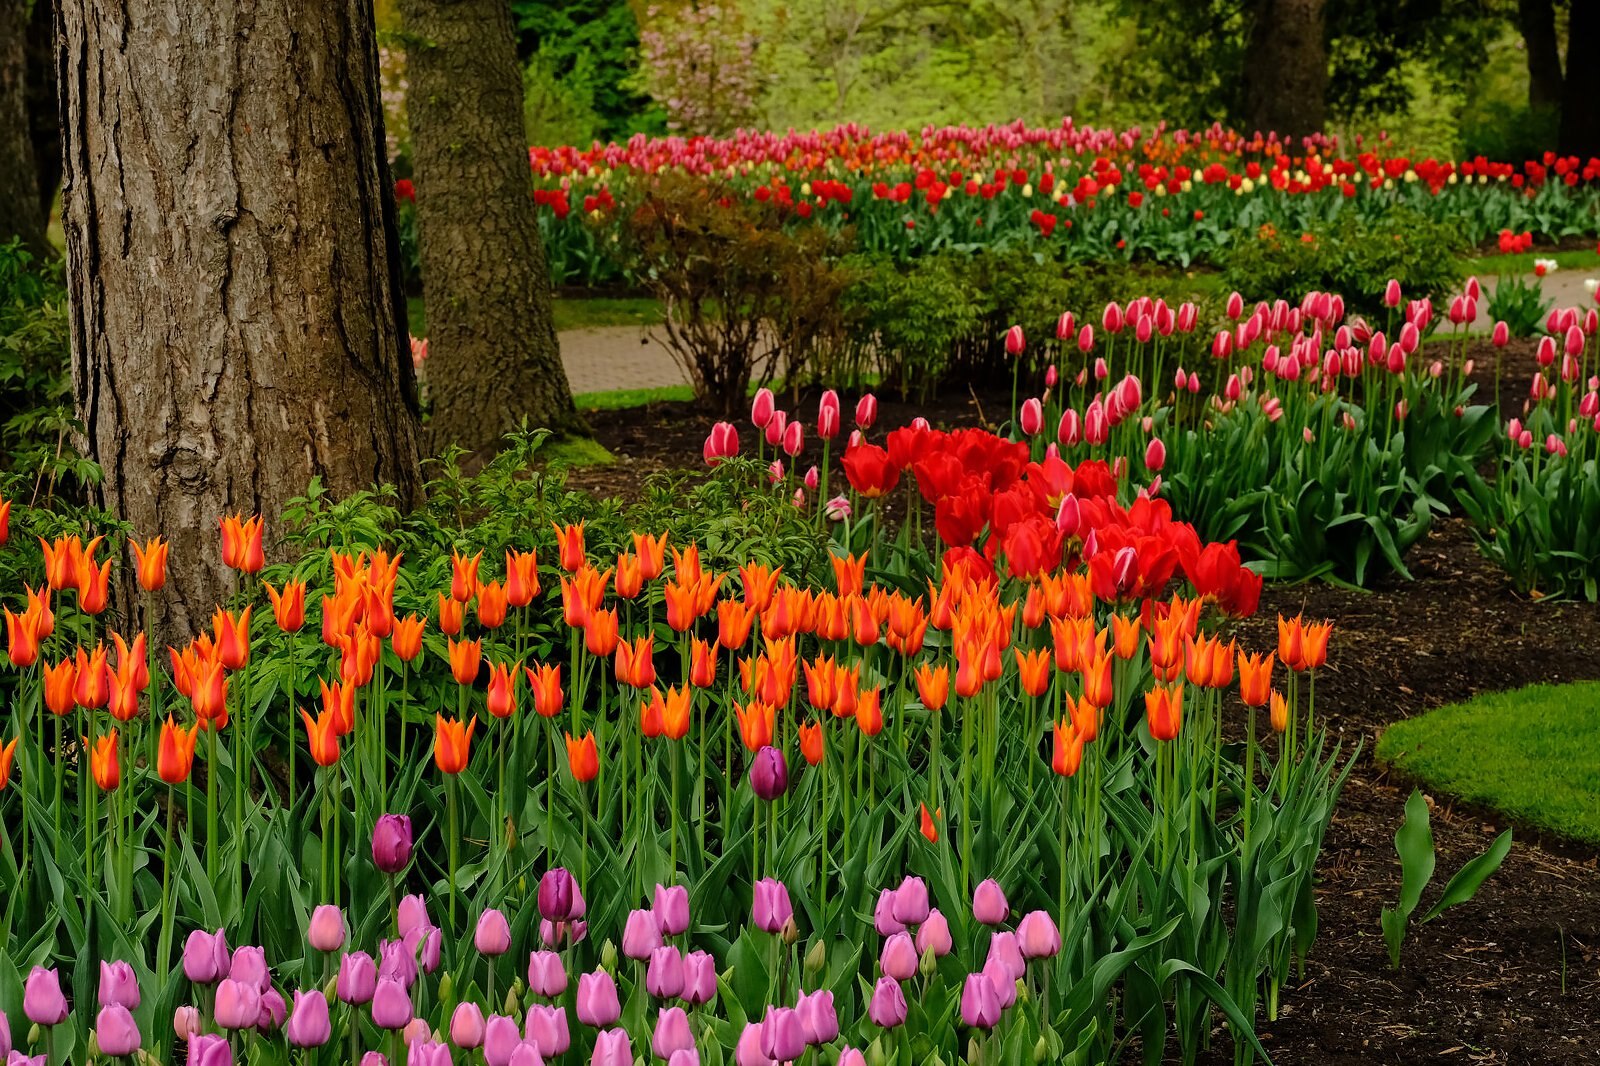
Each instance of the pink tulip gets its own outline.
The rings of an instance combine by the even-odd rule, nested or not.
[[[492,957],[497,957],[504,954],[511,948],[511,933],[508,920],[502,912],[494,908],[489,908],[482,912],[476,926],[474,937],[474,946],[480,954]]]
[[[559,1005],[548,1005],[534,1004],[528,1010],[524,1024],[524,1038],[536,1048],[540,1056],[547,1058],[556,1058],[566,1053],[571,1045],[570,1031],[565,1008]]]
[[[804,432],[802,424],[797,421],[788,424],[784,430],[782,446],[785,453],[792,458],[796,456],[804,449]]]
[[[771,389],[763,387],[757,390],[752,403],[750,419],[753,425],[758,429],[764,429],[773,418],[775,411],[775,397]]]
[[[313,949],[323,952],[331,952],[339,950],[345,942],[346,934],[343,916],[339,908],[332,904],[322,904],[314,909],[308,926],[307,941]]]
[[[1226,303],[1226,315],[1231,320],[1237,321],[1243,315],[1243,297],[1238,291],[1232,291],[1228,297]]]
[[[659,1012],[651,1043],[652,1050],[657,1057],[664,1059],[670,1059],[674,1052],[684,1049],[689,1049],[695,1046],[686,1013],[679,1007],[665,1007]]]
[[[927,919],[919,926],[915,941],[917,951],[920,956],[932,951],[936,958],[942,958],[953,950],[954,943],[948,922],[937,908],[930,909]]]
[[[296,990],[293,997],[293,1008],[289,1016],[285,1036],[291,1046],[299,1048],[323,1047],[331,1037],[331,1025],[327,1000],[321,990],[314,989],[308,992]]]
[[[873,394],[867,393],[860,397],[855,409],[855,423],[863,431],[870,430],[877,418],[878,402]]]
[[[819,437],[825,440],[831,440],[839,433],[841,420],[840,403],[837,393],[830,389],[823,392],[819,405],[817,429]]]
[[[703,459],[707,466],[714,467],[726,459],[737,455],[739,450],[739,441],[737,428],[730,422],[720,421],[713,426],[705,441],[703,448]]]
[[[903,1024],[906,1020],[908,1012],[907,1004],[900,983],[890,976],[883,976],[876,982],[868,1007],[868,1017],[874,1024],[886,1029],[891,1029]]]
[[[1074,315],[1070,312],[1063,312],[1058,319],[1056,334],[1058,341],[1065,342],[1071,338],[1075,330]]]
[[[254,1028],[260,1020],[261,1006],[261,993],[259,987],[251,981],[235,979],[230,977],[220,982],[217,987],[213,1011],[214,1019],[219,1026],[226,1029],[239,1029]]]
[[[968,975],[964,983],[960,1006],[962,1020],[967,1026],[991,1030],[999,1020],[1001,1013],[999,997],[992,981],[982,973]]]
[[[1007,355],[1015,358],[1023,353],[1025,346],[1025,341],[1023,331],[1020,325],[1012,325],[1006,332],[1004,340],[1004,347]]]
[[[900,932],[890,936],[885,943],[880,958],[880,968],[884,974],[898,981],[908,980],[917,972],[919,956],[912,939],[908,933]]]
[[[662,937],[658,921],[652,911],[639,909],[630,912],[625,924],[622,940],[622,952],[625,957],[639,961],[648,960],[655,949],[662,946]]]
[[[1025,435],[1032,436],[1037,434],[1042,427],[1043,412],[1041,401],[1037,398],[1029,398],[1023,402],[1020,415],[1020,428]]]
[[[685,956],[683,962],[684,987],[680,997],[684,1002],[692,1006],[702,1005],[713,1000],[717,992],[717,974],[714,957],[702,951],[694,951]]]
[[[458,1049],[471,1051],[481,1047],[485,1039],[486,1023],[482,1010],[476,1003],[465,1001],[457,1005],[452,1015],[449,1030],[450,1040]]]
[[[372,1021],[380,1028],[390,1030],[403,1029],[412,1019],[412,1002],[408,991],[401,981],[392,977],[379,979],[371,1003]]]
[[[96,1037],[101,1054],[115,1058],[131,1055],[141,1047],[141,1037],[137,1024],[127,1007],[118,1003],[103,1007],[98,1013],[95,1025]]]
[[[1166,460],[1166,449],[1160,438],[1152,438],[1145,451],[1144,460],[1146,468],[1152,472],[1157,472],[1161,471]]]
[[[560,955],[552,951],[537,951],[530,953],[528,968],[528,988],[533,994],[548,999],[557,998],[564,993],[568,985],[568,977]]]
[[[679,949],[674,946],[665,945],[653,950],[648,963],[646,977],[646,989],[652,997],[663,999],[676,998],[683,992],[684,983],[683,959]]]
[[[576,999],[576,1011],[578,1019],[583,1024],[597,1028],[611,1025],[620,1017],[621,1009],[618,991],[611,974],[603,969],[579,975]]]

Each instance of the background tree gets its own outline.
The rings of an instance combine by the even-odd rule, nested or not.
[[[164,532],[173,538],[167,621],[191,632],[233,588],[217,551],[218,516],[230,511],[259,512],[271,520],[315,478],[338,495],[390,482],[404,506],[420,499],[414,384],[395,269],[392,185],[384,159],[371,0],[286,0],[61,0],[57,25],[65,174],[63,202],[71,310],[73,376],[85,452],[105,470],[98,501],[142,533]]]
[[[1242,114],[1245,129],[1275,132],[1291,139],[1322,132],[1326,123],[1328,64],[1323,0],[1255,0],[1241,82],[1243,91]]]
[[[1587,158],[1600,155],[1600,64],[1580,58],[1587,47],[1600,41],[1600,4],[1593,0],[1572,0],[1568,26],[1568,60],[1564,77],[1559,135],[1559,149],[1565,153]]]
[[[26,95],[30,136],[39,193],[40,209],[47,221],[60,187],[62,169],[60,129],[56,97],[54,36],[55,0],[34,0],[26,34]]]
[[[31,8],[29,0],[0,0],[0,244],[17,237],[38,257],[49,251],[45,235],[47,215],[39,206],[39,184],[28,117],[27,82],[27,29]]]
[[[527,146],[522,137],[521,76],[517,66],[510,13],[505,0],[400,0],[410,83],[408,101],[424,296],[429,315],[428,377],[433,408],[428,430],[436,446],[457,444],[474,451],[493,446],[522,420],[566,434],[587,432],[574,407],[555,336],[549,277],[531,196]]]

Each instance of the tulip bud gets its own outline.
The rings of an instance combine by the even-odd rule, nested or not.
[[[343,946],[346,935],[343,916],[339,908],[332,904],[322,904],[314,909],[309,923],[307,937],[308,942],[313,949],[323,952],[337,951]]]
[[[878,403],[874,395],[869,392],[861,396],[856,406],[855,413],[855,420],[858,427],[864,431],[869,430],[875,422],[877,417]]]
[[[402,872],[410,860],[413,843],[411,820],[407,815],[384,814],[375,823],[372,839],[372,853],[374,862],[380,871],[390,875]]]
[[[1043,414],[1041,401],[1037,398],[1029,398],[1023,402],[1019,420],[1021,430],[1025,435],[1032,436],[1037,434],[1042,427]]]
[[[775,800],[786,792],[788,784],[788,772],[783,754],[777,749],[770,746],[763,746],[757,753],[751,764],[749,778],[753,790],[760,799],[770,801]]]
[[[1004,344],[1007,355],[1015,358],[1023,353],[1025,346],[1025,340],[1021,325],[1012,325],[1005,334]]]
[[[757,391],[752,403],[751,416],[751,422],[757,429],[764,429],[772,419],[775,411],[775,398],[771,389],[763,387]]]
[[[809,975],[814,975],[822,971],[826,963],[827,955],[826,944],[819,938],[804,957],[803,964],[805,972]]]

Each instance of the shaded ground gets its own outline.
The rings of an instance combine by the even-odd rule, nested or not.
[[[1398,897],[1400,868],[1392,846],[1410,784],[1392,779],[1371,757],[1384,724],[1479,692],[1540,682],[1600,678],[1600,610],[1591,605],[1530,603],[1513,593],[1498,570],[1477,554],[1465,522],[1441,520],[1407,558],[1416,580],[1392,581],[1366,593],[1320,585],[1268,586],[1259,616],[1241,627],[1241,636],[1261,646],[1274,645],[1277,612],[1332,618],[1337,624],[1327,669],[1318,682],[1318,712],[1341,740],[1365,745],[1329,832],[1320,867],[1320,934],[1303,979],[1286,990],[1280,1018],[1262,1025],[1262,1040],[1278,1064],[1574,1064],[1600,1062],[1600,872],[1595,851],[1522,831],[1505,865],[1474,900],[1411,932],[1401,973],[1391,973],[1379,927],[1379,910]],[[572,482],[597,491],[631,496],[654,470],[700,467],[700,447],[713,420],[681,403],[589,415],[600,441],[620,459],[614,466],[574,472]],[[1442,797],[1432,816],[1440,863],[1429,901],[1462,863],[1485,848],[1503,823],[1481,812],[1455,809]],[[1008,395],[950,395],[929,403],[880,402],[880,425],[895,426],[921,414],[938,426],[1003,419]],[[1508,347],[1502,390],[1524,389],[1533,367],[1532,343]],[[1492,394],[1492,348],[1474,346],[1484,393]],[[786,396],[779,405],[814,414],[814,398],[795,406]],[[1232,1059],[1218,1051],[1204,1061],[1220,1064]]]

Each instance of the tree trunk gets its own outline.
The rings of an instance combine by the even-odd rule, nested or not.
[[[420,499],[415,392],[399,291],[392,185],[384,158],[373,11],[369,0],[60,0],[57,28],[64,157],[63,222],[66,235],[75,396],[87,454],[104,468],[97,501],[142,535],[165,534],[173,543],[164,622],[177,634],[194,632],[236,581],[219,560],[218,517],[233,511],[266,515],[271,543],[282,507],[315,479],[334,495],[391,483],[402,507]]]
[[[1600,155],[1600,107],[1595,106],[1600,97],[1600,63],[1584,61],[1582,57],[1591,54],[1600,41],[1600,0],[1572,0],[1568,25],[1568,61],[1563,87],[1559,140],[1560,152],[1586,159]]]
[[[1528,103],[1532,110],[1553,110],[1560,107],[1562,91],[1563,75],[1553,4],[1552,0],[1518,0],[1519,28],[1524,40],[1529,82]]]
[[[553,325],[550,281],[531,197],[527,146],[523,135],[522,86],[507,0],[401,0],[399,6],[407,38],[408,104],[424,297],[428,312],[428,359],[425,367],[432,407],[428,436],[436,451],[454,443],[474,452],[491,450],[524,420],[563,433],[588,434],[574,408]]]
[[[41,211],[47,225],[61,181],[62,167],[59,117],[56,90],[54,25],[56,0],[35,0],[27,31],[27,97],[28,117]]]
[[[0,245],[18,237],[35,256],[44,256],[48,249],[45,233],[46,218],[38,209],[37,179],[28,120],[26,30],[29,11],[28,0],[0,0]]]
[[[1261,0],[1256,4],[1243,76],[1246,126],[1264,134],[1274,132],[1287,139],[1297,139],[1322,131],[1325,121],[1325,100],[1328,78],[1328,65],[1324,20],[1324,0]]]

